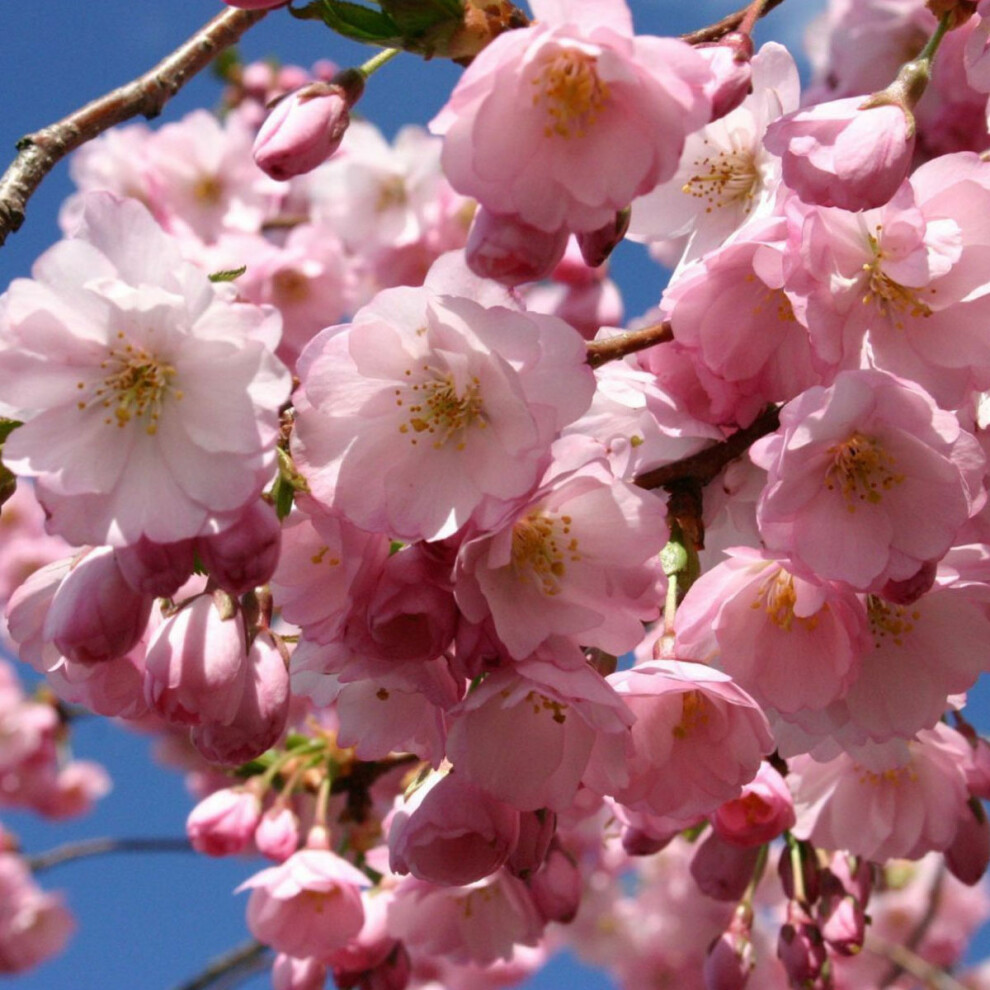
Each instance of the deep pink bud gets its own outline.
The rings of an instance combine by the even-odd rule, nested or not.
[[[781,852],[778,864],[778,872],[784,892],[789,900],[799,900],[808,905],[814,904],[820,895],[821,885],[821,872],[814,847],[810,843],[803,841],[796,841],[793,846],[789,843]],[[795,868],[798,870],[800,883],[796,882]]]
[[[53,642],[64,656],[77,663],[92,664],[121,657],[135,646],[147,626],[153,602],[152,596],[139,594],[124,580],[111,547],[102,547],[89,551],[66,575],[53,596],[44,624],[44,638]]]
[[[768,763],[764,762],[754,780],[744,786],[741,796],[722,804],[712,815],[712,822],[715,832],[728,843],[741,846],[761,845],[770,841],[795,824],[796,819],[792,796],[783,777]]]
[[[741,847],[728,844],[713,832],[700,842],[690,865],[691,874],[702,893],[716,900],[737,901],[742,897],[753,875],[760,850],[759,846]]]
[[[218,585],[231,594],[237,596],[268,582],[273,575],[278,562],[281,544],[281,527],[275,509],[262,499],[257,499],[249,505],[234,525],[217,534],[199,538],[196,542],[197,551],[205,568]]]
[[[969,886],[976,885],[986,872],[990,858],[990,825],[982,805],[977,799],[971,797],[967,810],[960,822],[956,835],[951,844],[945,851],[945,861],[950,872],[963,883]]]
[[[300,825],[298,817],[289,806],[277,804],[265,812],[257,826],[254,837],[257,850],[268,858],[282,863],[298,849],[300,842]]]
[[[530,891],[538,911],[547,922],[569,923],[574,919],[580,906],[583,894],[583,881],[580,871],[573,859],[558,843],[554,843],[542,867],[529,881]]]
[[[911,605],[932,588],[935,580],[937,568],[937,561],[925,561],[916,573],[910,577],[902,580],[889,580],[879,594],[888,601],[898,605]]]
[[[815,924],[792,903],[789,907],[789,921],[781,927],[778,940],[777,953],[792,985],[800,987],[814,985],[827,961],[827,952],[821,933]]]
[[[736,912],[727,929],[710,946],[703,967],[703,977],[706,990],[740,990],[744,987],[755,964],[755,955],[751,939],[751,910],[740,907]]]
[[[361,95],[364,77],[357,69],[341,74],[334,83],[315,82],[288,94],[274,106],[261,127],[255,140],[253,153],[256,164],[272,178],[283,181],[308,172],[320,165],[337,150],[349,124],[349,110]]]
[[[752,72],[750,63],[753,53],[753,42],[749,36],[738,32],[730,32],[713,45],[696,47],[696,51],[706,59],[713,74],[711,83],[705,87],[706,94],[710,97],[712,105],[711,121],[720,119],[740,105],[751,90]]]
[[[194,541],[190,539],[166,544],[156,543],[143,537],[136,544],[116,548],[114,552],[121,573],[126,581],[135,591],[155,597],[170,598],[188,579],[194,568]]]
[[[511,287],[549,277],[564,254],[568,238],[566,227],[550,233],[530,226],[514,215],[495,214],[480,206],[475,214],[469,233],[465,253],[468,265],[475,274],[489,278]]]
[[[192,742],[203,757],[210,761],[230,765],[238,765],[259,756],[278,742],[284,731],[287,722],[290,698],[288,673],[283,655],[267,633],[256,638],[249,651],[243,673],[238,706],[230,720],[202,723],[193,729]]]
[[[505,865],[513,874],[524,880],[538,869],[545,859],[556,829],[556,814],[546,809],[527,811],[520,814],[519,838],[516,846]]]
[[[842,955],[854,955],[862,949],[865,936],[866,919],[862,904],[852,895],[845,895],[841,897],[826,899],[819,910],[821,935],[832,950]]]
[[[624,238],[630,223],[631,212],[628,207],[617,212],[613,220],[599,229],[588,232],[577,232],[576,238],[583,259],[590,268],[597,268],[604,264],[615,248]]]
[[[201,801],[191,810],[186,823],[187,835],[194,849],[204,854],[216,857],[238,854],[246,849],[250,843],[261,816],[261,804],[257,795],[248,789],[237,787],[217,790]]]

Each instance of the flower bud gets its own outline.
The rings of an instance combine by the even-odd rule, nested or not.
[[[907,579],[888,581],[881,591],[880,596],[886,600],[898,605],[911,605],[932,588],[935,580],[937,568],[937,561],[925,561],[916,573]]]
[[[135,544],[116,548],[114,553],[123,578],[135,591],[155,597],[170,598],[186,581],[194,570],[194,540],[185,540],[164,544],[156,543],[143,537]]]
[[[847,894],[841,897],[825,898],[819,909],[819,919],[821,935],[830,948],[841,955],[856,955],[862,948],[865,936],[866,919],[862,904],[853,896]]]
[[[187,835],[194,849],[201,853],[216,857],[236,854],[244,851],[249,845],[261,816],[261,804],[256,794],[242,787],[220,789],[209,795],[193,808],[187,819],[186,826]]]
[[[509,287],[548,277],[564,255],[568,238],[566,227],[550,233],[530,226],[514,215],[493,213],[480,206],[475,214],[468,236],[465,253],[468,266],[477,275],[493,279]]]
[[[717,44],[698,46],[695,50],[706,59],[712,72],[712,81],[704,90],[710,98],[712,106],[711,121],[720,119],[739,106],[751,90],[752,70],[750,63],[753,53],[753,42],[749,36],[738,32],[731,32],[720,39]]]
[[[275,509],[263,500],[257,499],[248,506],[234,525],[217,534],[199,538],[196,542],[197,551],[205,568],[217,584],[232,595],[238,596],[256,587],[266,584],[273,575],[278,562],[281,544],[281,528]]]
[[[690,872],[701,892],[712,899],[726,901],[738,901],[743,895],[752,878],[760,850],[760,846],[742,847],[727,844],[716,833],[710,833],[699,845],[690,864]]]
[[[781,927],[778,940],[777,954],[793,987],[814,986],[827,962],[827,953],[820,930],[801,911],[795,911],[793,902],[789,911],[791,919]]]
[[[755,955],[752,943],[751,920],[751,909],[740,907],[735,913],[727,929],[710,945],[703,967],[704,990],[743,990],[755,963]]]
[[[741,796],[722,804],[712,816],[712,823],[715,831],[724,841],[737,846],[761,845],[770,841],[794,825],[796,819],[792,796],[784,779],[769,763],[763,762],[755,779],[744,786]]]
[[[61,653],[72,661],[84,664],[92,664],[121,657],[135,646],[147,626],[153,602],[152,597],[135,592],[123,578],[111,547],[102,547],[90,551],[69,571],[54,594],[44,624],[44,637],[52,641]]]
[[[333,83],[315,82],[289,93],[275,105],[262,125],[255,140],[253,153],[256,164],[270,177],[282,181],[311,171],[337,151],[349,124],[349,110],[360,97],[364,84],[363,74],[358,70],[344,70]]]
[[[520,827],[517,845],[509,857],[506,866],[514,875],[524,879],[539,869],[545,859],[556,829],[556,815],[547,809],[520,813]]]
[[[945,862],[950,872],[963,883],[969,886],[975,886],[986,872],[990,858],[990,826],[982,805],[977,798],[971,798],[961,820],[955,837],[950,845],[945,851]]]
[[[298,849],[300,840],[300,824],[297,816],[289,806],[277,804],[265,812],[257,826],[254,837],[256,847],[264,856],[277,862],[283,862]]]
[[[815,903],[820,895],[821,883],[821,872],[814,847],[806,841],[796,841],[793,846],[789,843],[782,850],[778,864],[778,872],[785,895],[792,901],[797,900],[809,906]],[[797,869],[798,877],[794,876]]]
[[[573,859],[556,841],[550,851],[543,866],[529,881],[530,891],[537,909],[546,921],[567,924],[575,918],[583,895],[583,881],[580,871]]]
[[[615,213],[614,220],[595,231],[577,233],[576,238],[583,259],[590,268],[597,268],[603,265],[617,245],[622,241],[629,227],[631,212],[628,207]]]

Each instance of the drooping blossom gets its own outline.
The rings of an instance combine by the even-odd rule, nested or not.
[[[93,193],[78,237],[55,244],[34,266],[34,280],[15,280],[0,305],[0,382],[3,414],[26,421],[5,443],[5,461],[16,473],[36,478],[37,495],[50,514],[49,529],[76,543],[124,545],[145,538],[164,544],[224,528],[269,479],[273,469],[278,407],[288,395],[289,372],[271,355],[278,338],[277,318],[265,309],[233,302],[230,294],[180,258],[178,248],[138,203]]]

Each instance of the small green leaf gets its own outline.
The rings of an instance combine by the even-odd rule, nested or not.
[[[273,485],[270,493],[279,521],[283,520],[290,514],[294,500],[294,488],[280,475]]]
[[[237,269],[223,270],[213,273],[208,276],[209,280],[214,283],[231,282],[235,280],[245,273],[247,269],[247,265],[243,265]]]
[[[458,0],[381,0],[381,5],[384,12],[391,17],[405,38],[415,38],[438,25],[452,22],[457,25],[463,24],[464,8]]]
[[[4,464],[0,463],[0,507],[13,496],[16,490],[17,478]],[[3,443],[14,429],[21,425],[20,421],[0,417],[0,456],[2,456]]]

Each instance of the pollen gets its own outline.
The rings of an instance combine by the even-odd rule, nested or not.
[[[421,438],[427,440],[434,449],[441,449],[450,444],[455,450],[464,450],[466,446],[466,434],[469,428],[485,429],[487,425],[481,391],[481,381],[474,375],[460,389],[451,373],[441,373],[429,368],[424,368],[434,376],[394,390],[396,406],[403,411],[397,431],[409,438],[411,446],[419,446]],[[407,372],[405,377],[411,377],[411,372]]]
[[[751,607],[755,609],[765,609],[768,617],[772,623],[785,632],[790,632],[796,618],[799,626],[811,632],[817,627],[819,619],[818,615],[800,617],[796,616],[794,610],[797,600],[793,575],[782,569],[778,569],[776,573],[761,584]]]
[[[698,728],[706,724],[709,719],[709,705],[701,691],[694,690],[685,692],[682,696],[681,707],[681,719],[671,730],[673,736],[679,740],[684,740]]]
[[[570,49],[564,49],[545,59],[536,75],[531,81],[536,90],[532,97],[533,106],[545,104],[547,119],[544,130],[546,137],[560,136],[565,138],[584,137],[610,99],[609,87],[597,75],[597,58],[587,53]]]
[[[526,700],[532,707],[533,714],[537,716],[544,712],[549,713],[553,721],[559,724],[565,724],[568,705],[559,701],[553,700],[538,692],[531,691],[526,695]]]
[[[512,534],[511,565],[518,579],[523,583],[533,582],[545,595],[554,596],[560,593],[562,580],[566,574],[568,564],[582,560],[577,539],[571,535],[571,517],[559,516],[539,510],[529,514],[515,523]]]
[[[741,206],[744,213],[749,213],[761,185],[760,175],[752,152],[744,149],[713,150],[695,160],[692,166],[692,174],[681,188],[684,193],[702,201],[707,214],[729,206]]]
[[[870,627],[876,648],[883,646],[888,640],[898,646],[903,646],[905,637],[913,631],[921,614],[918,609],[909,610],[905,607],[892,604],[876,596],[868,596],[867,607]]]
[[[921,297],[923,290],[905,286],[893,280],[883,269],[884,253],[879,243],[881,229],[878,225],[875,236],[867,235],[873,258],[862,266],[866,274],[867,288],[862,300],[863,304],[875,306],[882,317],[892,319],[895,329],[904,329],[904,317],[917,318],[924,318],[932,316],[932,309]],[[927,289],[929,296],[935,296],[935,289]]]
[[[883,493],[902,483],[906,477],[894,470],[896,459],[885,450],[880,442],[856,431],[844,442],[827,448],[833,460],[826,471],[825,486],[830,491],[839,490],[846,499],[848,511],[852,513],[862,503],[874,505],[882,501]]]
[[[150,435],[156,434],[160,417],[167,399],[181,400],[184,394],[173,385],[177,370],[173,366],[143,348],[128,343],[123,333],[118,333],[116,342],[100,365],[105,377],[90,391],[88,398],[77,403],[80,412],[95,407],[105,410],[104,424],[125,428],[132,420],[143,423],[146,432]],[[77,389],[86,391],[85,382],[77,382]]]

